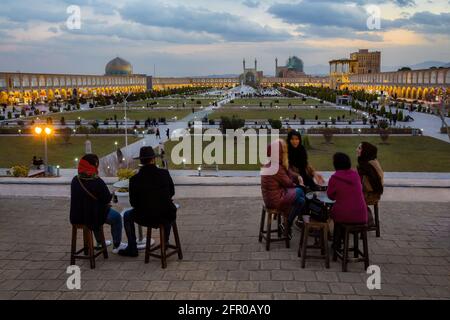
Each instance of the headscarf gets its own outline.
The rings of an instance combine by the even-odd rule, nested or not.
[[[278,144],[279,157],[278,158],[279,162],[280,166],[281,164],[287,171],[289,167],[288,154],[288,148],[286,142],[283,140],[276,140],[267,147],[267,155],[270,159],[272,155],[272,149],[276,149],[276,144]],[[270,163],[266,166],[270,166]]]
[[[382,194],[384,190],[383,185],[383,181],[382,172],[379,172],[378,167],[380,167],[377,160],[377,147],[367,142],[361,142],[361,154],[358,158],[358,165],[357,169],[360,177],[367,176],[367,177],[372,188],[375,193]]]
[[[97,155],[93,154],[87,154],[83,156],[79,162],[78,167],[78,174],[80,178],[96,178],[98,175],[98,170],[99,160]]]

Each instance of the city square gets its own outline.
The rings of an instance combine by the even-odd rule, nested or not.
[[[275,1],[244,1],[236,6],[249,15],[241,15],[230,5],[213,3],[192,22],[187,22],[197,11],[197,4],[126,3],[99,10],[96,1],[75,10],[82,10],[80,29],[71,30],[67,25],[39,33],[41,41],[61,50],[42,58],[40,50],[24,60],[20,32],[13,29],[14,14],[0,12],[0,22],[11,22],[0,55],[0,300],[367,300],[450,300],[450,60],[445,46],[450,40],[447,32],[435,31],[435,47],[421,37],[429,34],[417,27],[421,17],[440,19],[447,25],[448,6],[438,1],[426,13],[421,0],[410,6],[394,1],[381,5],[382,10],[406,10],[409,18],[381,20],[388,30],[355,29],[345,38],[317,29],[302,10],[314,16],[318,12],[355,14],[365,12],[363,4],[338,6],[330,1],[282,4]],[[71,42],[51,42],[64,36],[101,48],[97,53],[76,52],[86,60],[74,62]],[[349,216],[360,200],[365,221],[340,221],[336,213],[346,199]],[[91,19],[108,18],[113,25],[119,17],[135,35],[114,29],[101,31]],[[284,25],[284,35],[299,32],[307,25],[308,38],[286,40],[276,30]],[[156,11],[168,18],[178,11],[183,27],[161,21]],[[54,26],[31,9],[38,17],[30,25],[50,27]],[[137,218],[146,210],[159,217],[157,222]],[[389,41],[398,29],[406,33],[404,41]],[[212,19],[219,28],[206,29],[201,25]],[[335,27],[347,31],[354,27],[340,22]],[[218,17],[240,26],[237,32]],[[374,153],[369,160],[362,157],[365,149]],[[334,49],[326,40],[334,37],[338,40]],[[97,208],[105,197],[106,213]],[[274,174],[263,171],[275,164]],[[271,26],[260,23],[268,15]],[[92,226],[97,211],[102,218]],[[375,201],[367,199],[378,189]],[[290,201],[288,211],[280,201]],[[57,20],[66,23],[67,13]],[[62,2],[54,10],[66,9]],[[157,27],[162,37],[154,36]],[[12,1],[5,6],[14,9]]]

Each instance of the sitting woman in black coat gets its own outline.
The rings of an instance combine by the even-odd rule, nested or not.
[[[316,190],[320,189],[320,185],[323,185],[325,182],[322,176],[317,172],[313,168],[308,162],[308,157],[307,152],[305,148],[302,144],[301,136],[298,131],[293,130],[288,133],[287,141],[288,147],[289,169],[298,174],[302,177],[305,186],[309,187],[312,190]]]
[[[89,229],[93,230],[97,242],[100,243],[99,230],[104,223],[111,225],[111,231],[113,242],[113,253],[117,253],[124,246],[121,244],[122,230],[122,219],[121,215],[110,207],[112,196],[104,181],[98,175],[99,158],[94,154],[87,154],[81,158],[78,167],[78,175],[73,178],[71,186],[70,223],[86,225]]]

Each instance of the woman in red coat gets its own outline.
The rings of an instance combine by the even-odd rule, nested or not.
[[[289,232],[295,218],[300,213],[305,201],[305,195],[300,185],[303,185],[303,180],[299,175],[289,170],[288,149],[286,142],[283,140],[277,140],[268,147],[268,155],[271,159],[271,162],[264,167],[261,176],[261,187],[263,199],[267,209],[276,209],[282,211],[284,215],[288,217],[288,228]],[[265,174],[264,169],[270,168],[275,160],[278,160],[278,168],[275,168],[275,171],[270,174]],[[278,157],[274,156],[272,158],[272,150],[275,150],[278,149]]]

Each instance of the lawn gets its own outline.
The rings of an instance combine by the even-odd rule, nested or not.
[[[348,120],[357,118],[357,114],[353,111],[351,115],[348,111],[326,108],[322,108],[312,109],[308,108],[296,109],[277,109],[273,108],[263,109],[244,109],[222,108],[214,112],[208,117],[211,119],[219,119],[223,116],[231,117],[234,115],[243,119],[259,119],[263,120],[272,119],[279,119],[280,117],[293,119],[296,114],[297,119],[301,118],[309,120],[314,120],[316,115],[318,116],[319,120],[329,120],[330,117],[335,118],[344,116]]]
[[[34,136],[0,136],[0,148],[1,152],[0,163],[0,167],[5,168],[20,164],[30,166],[32,161],[33,156],[44,158],[44,143],[42,139]],[[62,137],[53,137],[48,140],[48,160],[50,165],[59,165],[63,168],[74,168],[74,158],[80,158],[84,153],[86,136],[81,136],[71,137],[68,145],[64,143]],[[116,140],[120,148],[125,144],[123,136],[99,137],[90,136],[89,139],[92,144],[92,151],[100,157],[112,152],[116,149],[114,144]],[[127,143],[133,143],[138,139],[129,135]]]
[[[270,106],[270,102],[274,106],[287,106],[290,104],[293,106],[304,106],[317,105],[321,105],[319,101],[314,99],[308,98],[304,101],[302,101],[302,98],[291,98],[273,97],[267,98],[249,98],[235,99],[233,103],[227,104],[227,107],[254,106],[260,106],[260,101],[263,106]]]
[[[177,99],[172,98],[162,99],[150,99],[142,101],[137,101],[128,103],[128,106],[140,107],[145,106],[149,103],[155,102],[159,103],[153,107],[168,107],[173,106],[175,109],[178,105],[179,108],[183,108],[183,102],[187,103],[186,104],[186,108],[190,108],[194,107],[197,108],[201,106],[205,107],[209,105],[217,99],[212,97],[205,98],[191,97],[184,99],[181,98]],[[197,101],[201,101],[201,104],[198,104]]]
[[[317,170],[326,171],[333,171],[332,160],[333,154],[338,151],[348,153],[351,157],[353,166],[356,166],[356,148],[361,141],[366,141],[375,144],[378,148],[378,153],[380,162],[384,170],[390,172],[450,172],[450,144],[441,141],[430,137],[406,137],[400,136],[394,137],[390,137],[387,144],[381,144],[381,139],[377,136],[371,136],[359,137],[355,136],[347,137],[333,137],[331,144],[326,144],[323,137],[319,136],[311,136],[310,139],[312,147],[308,152],[310,162]],[[219,165],[219,169],[224,170],[258,170],[260,165],[254,164],[248,164],[248,160],[245,164]],[[171,156],[171,150],[177,142],[171,141],[166,143],[166,154]],[[186,165],[186,169],[196,169],[198,164],[193,165]],[[183,165],[175,166],[170,160],[170,168],[183,168]],[[252,145],[251,150],[253,151],[258,150],[257,146]],[[224,159],[227,151],[224,145]],[[249,152],[248,142],[245,149]],[[203,142],[204,146],[211,142]],[[192,144],[192,150],[194,150],[194,144]]]
[[[124,111],[121,107],[120,109],[94,109],[83,111],[67,112],[45,115],[39,118],[46,118],[51,117],[55,121],[59,121],[63,117],[67,120],[75,120],[80,117],[85,120],[97,120],[102,121],[106,119],[114,118],[114,115],[116,115],[118,120],[123,119],[124,115]],[[166,119],[170,119],[176,116],[178,120],[183,118],[193,111],[190,109],[182,109],[178,110],[174,109],[168,110],[160,110],[143,109],[141,110],[127,110],[127,117],[132,120],[146,120],[149,116],[152,120],[152,118],[156,118],[165,117]]]

